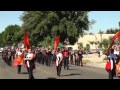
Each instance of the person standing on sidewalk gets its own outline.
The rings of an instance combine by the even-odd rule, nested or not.
[[[81,48],[78,52],[79,59],[78,60],[78,66],[80,66],[80,63],[82,67],[83,65],[82,59],[83,57],[83,52]]]
[[[56,63],[57,75],[60,76],[61,72],[62,63],[63,57],[62,53],[60,49],[61,48],[58,48],[56,58]]]

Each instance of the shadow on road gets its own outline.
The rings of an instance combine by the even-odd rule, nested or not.
[[[21,74],[28,74],[28,72],[21,72]]]
[[[60,75],[63,76],[70,76],[77,75],[81,75],[83,74],[75,73],[71,73],[73,74],[65,75]]]
[[[51,77],[46,78],[49,79],[56,79],[58,78]]]
[[[67,69],[70,70],[78,70],[76,69]]]

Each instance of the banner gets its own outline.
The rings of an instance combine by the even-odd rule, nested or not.
[[[25,30],[24,32],[24,47],[28,50],[30,48],[30,44],[28,35],[27,34]]]
[[[112,47],[115,43],[119,43],[120,45],[120,31],[118,31],[114,36],[112,39],[112,42],[109,47],[106,53],[104,54],[108,55],[109,53],[110,48],[112,48]]]
[[[56,37],[54,41],[54,52],[56,50],[59,44],[60,40],[60,35]]]

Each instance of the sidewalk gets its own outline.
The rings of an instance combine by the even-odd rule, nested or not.
[[[88,63],[84,64],[85,66],[94,67],[105,69],[105,67],[106,63],[104,62],[103,61],[106,56],[104,55],[103,55],[100,57],[98,57],[98,54],[90,54],[89,56],[83,55],[84,59],[83,57],[83,61],[86,60],[90,61]]]

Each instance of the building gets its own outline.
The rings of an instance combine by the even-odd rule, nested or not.
[[[83,37],[79,37],[78,39],[78,43],[77,41],[74,45],[66,45],[66,47],[72,47],[74,51],[75,50],[78,50],[78,44],[81,43],[83,44],[83,47],[86,47],[86,44],[89,44],[90,45],[90,49],[98,49],[99,43],[104,39],[109,39],[109,38],[114,36],[116,34],[97,34],[93,35],[84,35]],[[91,42],[94,42],[92,45]]]

